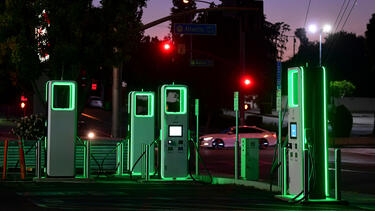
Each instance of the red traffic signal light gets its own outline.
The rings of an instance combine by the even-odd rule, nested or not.
[[[26,107],[26,103],[25,102],[21,102],[20,105],[21,109],[24,109]]]
[[[172,51],[173,46],[171,42],[167,41],[165,42],[163,42],[161,48],[162,46],[162,51],[166,53],[168,53]]]
[[[242,80],[242,85],[245,87],[250,87],[252,84],[253,83],[250,77],[246,76],[247,77],[243,77]]]
[[[97,84],[96,83],[92,83],[91,88],[93,90],[97,90]]]
[[[21,97],[21,102],[25,102],[28,101],[28,97],[27,99],[23,94]]]

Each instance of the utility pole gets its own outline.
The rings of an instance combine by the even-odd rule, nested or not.
[[[240,25],[239,30],[240,44],[239,48],[240,52],[239,51],[240,59],[240,65],[242,76],[244,76],[246,72],[246,39],[246,30],[244,17],[240,13]],[[245,96],[243,91],[240,95],[239,99],[240,101],[239,105],[240,117],[240,124],[243,125],[245,124],[245,112],[244,108]]]
[[[121,74],[119,66],[113,66],[113,75],[112,94],[112,125],[111,136],[115,138],[119,138],[121,133],[120,132],[120,123],[121,117],[120,119],[121,114],[120,109],[120,101],[121,103],[120,96],[120,82]]]

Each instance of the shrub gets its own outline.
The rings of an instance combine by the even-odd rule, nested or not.
[[[42,137],[47,135],[46,134],[45,120],[44,116],[37,114],[31,114],[33,115],[23,117],[15,121],[16,125],[16,127],[11,129],[11,133],[17,136],[22,139],[27,140],[37,140]]]
[[[338,105],[333,113],[332,121],[332,125],[333,133],[335,137],[348,137],[350,136],[353,123],[353,118],[351,113],[344,105],[340,105],[339,107]]]

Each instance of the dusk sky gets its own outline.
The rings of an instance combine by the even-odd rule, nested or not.
[[[295,28],[303,27],[309,0],[264,0],[264,12],[269,22],[284,22],[290,25],[292,30],[288,33],[293,36]],[[344,0],[311,0],[311,3],[306,25],[308,25],[313,23],[317,25],[329,24],[333,25],[339,12]],[[366,30],[366,26],[372,14],[375,13],[375,0],[358,0],[343,30],[356,33],[358,35],[363,35]],[[152,21],[168,15],[172,6],[172,0],[149,0],[147,4],[147,8],[144,9],[143,22],[148,23]],[[144,31],[146,35],[155,36],[162,38],[169,34],[169,21]],[[288,46],[288,51],[284,59],[292,56],[292,42],[289,42]],[[350,3],[342,21],[343,24],[351,7],[355,0],[350,0]],[[309,39],[314,40],[318,40],[318,35],[308,34]],[[198,3],[198,8],[207,7],[207,4]],[[219,0],[213,1],[218,4]],[[340,25],[339,30],[341,29],[342,25]]]

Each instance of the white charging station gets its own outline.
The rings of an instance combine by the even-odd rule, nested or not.
[[[150,146],[155,139],[155,131],[154,92],[133,91],[129,93],[128,98],[128,112],[130,120],[129,125],[130,138],[129,157],[129,170],[132,171],[132,174],[141,174],[142,168],[141,162],[136,163],[138,159],[143,154],[142,147],[147,144]],[[150,163],[150,171],[151,173],[155,171],[154,165],[155,161],[154,149],[154,145],[150,147],[149,161]]]
[[[46,85],[46,93],[48,109],[47,128],[47,177],[75,177],[75,143],[77,132],[77,86],[75,81],[48,81]]]
[[[188,104],[188,91],[187,86],[183,85],[162,85],[160,94],[161,100],[161,111],[160,115],[161,119],[161,161],[161,177],[164,179],[184,179],[188,177]]]

